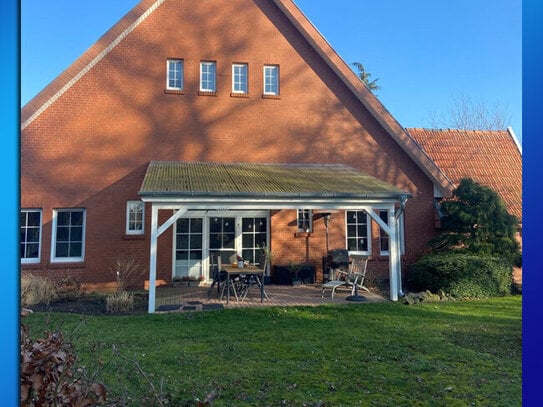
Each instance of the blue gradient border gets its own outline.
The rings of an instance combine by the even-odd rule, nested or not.
[[[524,0],[523,5],[523,406],[540,406],[543,389],[541,375],[543,364],[543,307],[542,284],[543,280],[541,239],[543,207],[543,161],[541,155],[543,151],[543,33],[543,3],[539,0]]]
[[[3,216],[0,232],[0,253],[3,287],[0,299],[0,321],[2,321],[2,335],[0,335],[0,381],[2,385],[2,406],[19,406],[19,281],[18,233],[19,211],[19,160],[20,84],[20,7],[18,1],[0,2],[0,50],[3,60],[0,66],[0,125],[1,131],[0,172],[2,176],[3,193],[0,202],[0,210]]]

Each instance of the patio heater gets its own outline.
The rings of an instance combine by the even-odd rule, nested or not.
[[[331,213],[325,213],[323,216],[325,228],[326,249],[327,254],[329,251],[329,227],[328,229],[330,218],[331,220]]]

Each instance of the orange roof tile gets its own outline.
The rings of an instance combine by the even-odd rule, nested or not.
[[[508,211],[522,221],[522,156],[519,146],[510,130],[491,131],[469,130],[408,128],[407,131],[412,137],[445,174],[457,185],[461,178],[469,178],[496,191],[502,198],[506,204]]]

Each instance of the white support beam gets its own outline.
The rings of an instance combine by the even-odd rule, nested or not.
[[[176,211],[164,224],[159,227],[157,233],[157,237],[159,236],[171,226],[184,214],[188,211],[188,208],[184,207]]]
[[[152,207],[151,220],[151,231],[150,254],[149,281],[149,292],[148,309],[148,313],[155,313],[156,291],[156,274],[157,252],[158,228],[158,208],[153,205]]]
[[[393,301],[398,301],[398,294],[401,281],[400,260],[400,248],[399,241],[397,237],[397,232],[399,228],[397,227],[398,219],[394,215],[394,208],[389,210],[388,215],[389,223],[391,223],[389,230],[389,243],[390,247],[389,254],[389,269],[390,291],[390,299]]]

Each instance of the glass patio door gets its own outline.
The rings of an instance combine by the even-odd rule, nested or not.
[[[236,239],[236,230],[235,217],[209,217],[209,251],[211,255],[216,255],[220,254],[223,263],[228,263],[231,255],[236,254],[236,249],[235,245]]]
[[[198,280],[203,275],[202,271],[203,249],[203,218],[181,218],[177,220],[175,238],[175,259],[174,278],[188,278],[194,280]]]

